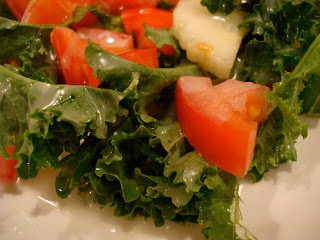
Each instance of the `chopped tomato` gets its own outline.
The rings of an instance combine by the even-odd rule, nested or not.
[[[83,69],[82,65],[86,65],[85,54],[85,50],[87,46],[87,40],[80,38],[77,33],[70,29],[63,27],[55,27],[51,34],[51,43],[56,53],[58,59],[60,63],[65,83],[73,85],[86,85],[88,84],[86,75]]]
[[[165,55],[170,56],[174,56],[176,53],[175,49],[171,46],[166,44],[162,46],[159,50],[165,54]]]
[[[132,36],[125,34],[102,29],[82,28],[77,29],[77,32],[65,27],[55,27],[51,34],[51,42],[60,63],[65,83],[72,85],[87,85],[96,87],[100,84],[98,79],[92,75],[93,70],[87,65],[85,57],[85,50],[88,44],[88,37],[95,43],[98,44],[103,48],[111,53],[119,55],[124,58],[151,67],[158,67],[157,50],[152,48],[148,51],[141,51],[133,50],[134,45]]]
[[[158,52],[156,48],[153,48],[149,49],[137,49],[130,51],[124,53],[119,55],[121,57],[126,59],[127,60],[135,62],[148,67],[157,68],[159,67]]]
[[[15,181],[17,178],[18,176],[15,167],[18,161],[13,159],[5,159],[1,154],[0,157],[0,181],[11,182]],[[15,149],[14,146],[10,147],[6,146],[8,147],[5,148],[7,153],[12,157],[12,155]]]
[[[170,28],[173,23],[173,17],[172,12],[154,8],[136,8],[132,9],[126,10],[122,12],[121,16],[126,32],[128,33],[132,32],[136,39],[138,49],[139,48],[156,48],[155,44],[145,36],[145,32],[143,24],[151,28],[156,29]],[[170,45],[169,47],[173,48]]]
[[[10,5],[17,5],[11,8],[15,10],[19,10],[18,15],[23,23],[38,24],[54,24],[59,25],[67,23],[71,18],[73,12],[77,6],[97,5],[101,5],[104,9],[108,9],[110,13],[114,14],[119,15],[123,9],[128,9],[138,7],[156,7],[158,3],[158,0],[33,0],[28,4],[22,3],[26,5],[21,7],[15,2],[19,1],[15,0]],[[90,19],[90,24],[92,24],[91,20],[93,19],[92,15],[83,21],[88,21],[88,18]],[[5,1],[9,2],[12,0],[7,0]],[[80,25],[83,26],[89,26],[87,25]],[[23,11],[19,8],[23,9]]]
[[[153,8],[136,8],[132,9],[126,10],[122,12],[121,16],[125,29],[127,33],[133,32],[138,30],[143,29],[143,25],[144,23],[149,27],[156,28],[154,29],[168,28],[172,26],[173,22],[173,16],[171,12],[159,9]]]
[[[22,17],[30,1],[31,0],[6,0],[6,2],[9,8],[13,14],[16,18],[18,20],[20,20]]]
[[[21,20],[22,23],[39,24],[54,24],[58,25],[67,23],[71,18],[73,12],[77,6],[97,5],[101,2],[98,0],[32,0],[28,5],[25,11]]]
[[[97,77],[93,76],[93,69],[87,64],[82,64],[81,67],[86,77],[86,81],[88,85],[94,87],[98,87],[101,83]]]
[[[101,0],[109,6],[109,12],[113,14],[118,15],[124,10],[130,9],[133,8],[152,7],[156,7],[158,4],[158,0]]]
[[[19,67],[19,58],[17,57],[15,57],[9,60],[9,64],[15,67]]]
[[[134,44],[133,37],[130,35],[117,32],[103,29],[87,28],[78,28],[76,31],[80,38],[83,39],[90,39],[95,43],[99,44],[100,46],[101,47],[115,54],[121,53],[135,49],[134,48]]]
[[[233,80],[229,80],[213,87],[210,78],[192,77],[180,77],[177,83],[175,101],[178,122],[184,135],[194,147],[207,161],[228,172],[240,177],[245,176],[252,161],[255,147],[258,124],[266,120],[268,115],[271,110],[272,103],[266,103],[264,94],[269,88],[257,84]]]

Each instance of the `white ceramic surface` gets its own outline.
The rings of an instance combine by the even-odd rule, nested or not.
[[[56,195],[54,189],[54,180],[55,172],[45,170],[36,179],[28,181],[20,181],[16,187],[0,185],[0,240],[34,240],[38,239],[53,240],[96,240],[100,239],[135,240],[196,240],[201,239],[200,227],[189,224],[168,224],[162,228],[154,228],[151,220],[145,221],[141,216],[132,221],[122,218],[113,217],[112,209],[101,209],[96,205],[88,207],[76,194],[64,200],[60,200]],[[319,185],[320,171],[320,121],[316,119],[308,119],[307,122],[310,126],[309,135],[306,140],[299,140],[297,146],[299,162],[285,164],[278,168],[269,172],[261,182],[255,184],[246,180],[241,184],[241,190],[243,223],[259,240],[318,240],[320,225],[320,189]]]

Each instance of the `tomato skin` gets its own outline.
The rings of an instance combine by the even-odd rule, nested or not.
[[[156,28],[155,29],[169,28],[172,26],[173,22],[173,17],[172,12],[154,8],[134,8],[132,9],[126,10],[122,12],[121,16],[126,32],[128,33],[139,30],[144,28],[143,25],[145,22],[148,27]]]
[[[152,48],[148,49],[137,49],[130,51],[124,53],[119,55],[121,57],[126,59],[127,60],[135,62],[148,67],[157,68],[159,67],[158,52],[156,48]]]
[[[65,83],[72,85],[87,85],[87,78],[82,66],[86,65],[85,54],[85,49],[87,46],[87,40],[80,38],[73,30],[63,27],[55,27],[51,34],[51,43],[57,55],[57,57],[60,63]]]
[[[86,64],[85,54],[85,50],[88,44],[88,37],[95,43],[98,44],[103,48],[111,53],[116,54],[128,60],[136,62],[151,67],[158,67],[159,65],[157,54],[157,49],[135,50],[132,36],[125,34],[102,29],[84,28],[79,28],[76,32],[66,27],[55,27],[51,34],[51,43],[57,55],[57,57],[60,63],[64,79],[64,83],[72,85],[87,85],[97,87],[100,83],[98,79],[92,75],[93,69]]]
[[[142,49],[151,48],[155,48],[156,46],[152,41],[145,36],[145,30],[143,24],[151,28],[156,29],[170,28],[173,24],[173,16],[172,12],[154,8],[136,8],[132,9],[126,10],[122,12],[121,16],[126,32],[128,33],[132,32],[136,39],[137,47]]]
[[[89,28],[78,28],[76,31],[80,38],[85,39],[90,39],[95,43],[99,44],[102,48],[115,54],[117,54],[129,51],[134,49],[134,44],[133,37],[130,35],[103,29]]]
[[[0,182],[14,182],[18,177],[15,167],[18,161],[12,158],[10,159],[5,159],[1,154],[0,156]],[[15,149],[14,145],[10,147],[6,146],[5,150],[11,157]]]
[[[109,13],[119,15],[123,9],[128,9],[138,7],[156,7],[158,3],[158,0],[32,0],[29,4],[25,4],[24,11],[18,10],[23,7],[18,6],[18,3],[14,4],[17,6],[11,8],[17,9],[17,16],[20,17],[22,23],[39,24],[54,24],[59,25],[67,23],[71,18],[73,12],[77,6],[97,5],[101,5],[105,9],[109,8]],[[9,2],[12,0],[7,0],[5,1]]]
[[[253,158],[257,132],[258,127],[258,123],[264,121],[271,110],[271,105],[265,102],[264,93],[269,88],[251,83],[245,83],[234,80],[230,80],[216,86],[212,86],[210,78],[190,77],[180,77],[177,83],[175,100],[178,122],[183,133],[192,145],[207,161],[228,172],[242,178],[246,175]],[[261,110],[260,115],[256,116],[254,112],[249,112],[253,109]],[[237,92],[239,88],[241,89],[239,95]],[[258,101],[254,101],[255,97],[257,97]]]
[[[94,87],[98,87],[101,83],[98,78],[92,75],[93,73],[93,69],[87,64],[82,64],[81,67],[86,77],[86,84],[89,86]]]
[[[29,3],[25,11],[21,20],[22,23],[37,24],[52,24],[59,25],[67,23],[71,18],[73,12],[77,6],[97,5],[101,2],[98,0],[33,0],[29,2]]]
[[[16,18],[18,20],[20,20],[22,17],[30,1],[31,0],[6,0],[6,2],[9,8],[13,14]]]
[[[158,0],[102,0],[103,2],[109,6],[109,11],[111,14],[118,15],[124,10],[130,9],[133,8],[139,8],[148,7],[153,8],[157,6],[158,4]]]
[[[162,46],[159,50],[165,54],[165,55],[170,56],[174,56],[176,53],[175,49],[171,46],[166,44]]]

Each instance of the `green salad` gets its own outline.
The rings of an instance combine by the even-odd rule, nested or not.
[[[103,49],[98,45],[89,40],[85,52],[86,61],[101,84],[97,87],[63,84],[62,76],[56,54],[50,41],[50,35],[55,26],[20,23],[11,13],[4,0],[0,0],[0,60],[0,153],[7,158],[6,146],[15,145],[14,158],[19,161],[16,167],[19,177],[25,179],[35,178],[41,169],[49,168],[60,169],[55,182],[57,195],[62,198],[67,198],[73,190],[84,196],[90,193],[96,203],[103,207],[115,207],[115,216],[133,217],[140,215],[153,219],[155,226],[160,227],[167,221],[196,223],[202,225],[203,239],[256,239],[241,223],[239,188],[238,178],[208,163],[198,154],[181,133],[175,112],[174,102],[176,81],[181,76],[210,76],[215,84],[222,81],[187,59],[186,54],[168,29],[156,30],[145,26],[145,33],[159,48],[165,44],[175,48],[175,56],[167,56],[159,52],[159,68],[151,68],[126,60]],[[229,15],[234,11],[245,12],[244,21],[238,26],[247,30],[239,50],[229,78],[257,83],[273,88],[266,95],[267,100],[273,102],[273,109],[267,121],[259,126],[254,157],[248,173],[253,182],[259,182],[267,172],[285,162],[298,160],[294,145],[299,136],[307,137],[307,127],[301,120],[301,114],[320,115],[320,0],[298,1],[285,0],[275,1],[268,0],[254,1],[201,0],[201,4],[213,14]],[[71,28],[73,23],[81,21],[88,12],[96,15],[105,29],[124,31],[121,18],[103,12],[99,6],[83,6],[76,8],[71,19],[62,26]],[[159,7],[166,9],[173,7],[168,1],[160,1]],[[16,59],[19,64],[10,64],[12,59]]]

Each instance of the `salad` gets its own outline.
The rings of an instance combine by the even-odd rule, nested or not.
[[[2,45],[0,52],[1,65],[0,70],[0,152],[7,160],[1,159],[1,179],[11,180],[16,178],[16,171],[21,179],[34,179],[43,168],[53,168],[59,171],[55,181],[57,196],[67,198],[74,190],[84,197],[89,196],[102,207],[115,207],[115,215],[133,218],[138,215],[152,219],[157,227],[163,226],[166,221],[196,223],[204,227],[202,231],[204,239],[255,239],[241,223],[239,183],[238,177],[246,175],[257,182],[271,169],[282,163],[298,160],[295,145],[297,137],[307,137],[307,126],[301,122],[301,114],[319,115],[320,109],[318,101],[320,85],[320,66],[319,62],[320,48],[319,1],[224,1],[204,0],[156,1],[60,0],[2,1],[0,3],[0,37]],[[255,121],[255,136],[249,144],[239,150],[244,155],[243,160],[229,165],[210,157],[210,148],[197,150],[208,141],[214,141],[213,147],[225,152],[227,163],[230,153],[237,147],[220,143],[238,142],[237,127],[223,129],[224,134],[216,141],[206,137],[203,142],[193,137],[194,131],[201,136],[208,132],[207,119],[201,114],[193,119],[194,113],[187,115],[180,96],[195,100],[197,108],[209,109],[214,95],[220,105],[229,99],[218,99],[222,92],[207,96],[208,88],[217,89],[229,82],[233,88],[226,87],[233,93],[249,85],[258,86],[259,94],[254,93],[253,104],[259,99],[258,110],[250,115]],[[200,8],[220,21],[231,19],[236,14],[241,21],[235,26],[242,31],[237,48],[228,50],[228,56],[235,54],[231,65],[226,61],[215,62],[215,66],[227,62],[224,66],[211,71],[210,56],[204,63],[186,42],[198,39],[174,28],[177,11],[191,2],[197,3]],[[204,55],[221,45],[213,45],[201,37],[198,49]],[[204,78],[212,84],[204,90],[206,96],[197,103],[199,84]],[[181,76],[198,81],[185,88],[185,82]],[[197,127],[197,120],[203,117],[203,121]]]

